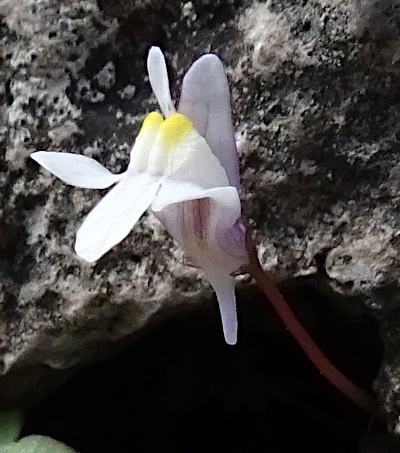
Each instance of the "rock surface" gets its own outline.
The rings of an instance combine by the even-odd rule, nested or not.
[[[182,254],[155,219],[146,215],[124,241],[94,265],[85,264],[73,251],[76,227],[103,193],[69,187],[38,168],[27,156],[37,149],[62,149],[94,157],[115,173],[125,169],[134,138],[145,113],[157,107],[146,77],[145,60],[149,45],[160,44],[166,54],[176,99],[183,74],[194,59],[208,50],[218,53],[225,62],[232,88],[234,122],[240,154],[244,210],[254,226],[263,265],[280,281],[292,281],[305,276],[322,282],[338,293],[357,297],[362,307],[381,320],[386,355],[375,385],[392,429],[400,434],[400,216],[400,162],[398,157],[400,133],[400,8],[394,1],[350,0],[271,1],[264,3],[236,0],[179,2],[75,0],[60,3],[54,0],[0,0],[0,235],[0,373],[0,397],[11,402],[44,383],[55,369],[65,369],[95,359],[119,340],[140,332],[153,321],[169,315],[172,309],[211,299],[211,292],[197,272],[182,265]]]

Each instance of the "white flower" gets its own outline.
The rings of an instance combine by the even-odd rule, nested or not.
[[[91,263],[95,261],[126,237],[147,208],[158,218],[196,266],[201,267],[216,293],[220,308],[225,338],[228,344],[236,344],[237,326],[234,277],[230,275],[248,262],[244,239],[244,228],[240,221],[241,209],[238,191],[239,185],[238,159],[231,121],[229,89],[222,63],[216,55],[206,54],[195,62],[184,77],[181,97],[177,114],[171,99],[167,72],[164,57],[159,47],[151,47],[148,58],[148,71],[151,84],[165,118],[156,112],[150,113],[145,119],[131,151],[129,166],[124,173],[115,175],[93,159],[82,155],[45,151],[34,152],[30,157],[65,182],[78,187],[100,189],[116,184],[88,215],[78,231],[75,248],[78,255]]]

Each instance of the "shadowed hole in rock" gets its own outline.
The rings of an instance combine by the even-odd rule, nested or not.
[[[239,341],[236,346],[228,346],[224,343],[216,306],[208,305],[180,313],[158,325],[114,358],[96,363],[80,372],[34,407],[27,414],[24,434],[36,433],[49,435],[70,445],[82,453],[101,453],[137,451],[156,452],[202,452],[206,451],[233,452],[348,452],[393,451],[369,449],[377,440],[389,438],[384,427],[375,421],[368,431],[369,417],[339,394],[314,368],[285,329],[262,294],[256,289],[238,290],[240,324]],[[321,347],[338,367],[363,388],[370,389],[377,373],[382,353],[377,323],[359,307],[354,299],[329,300],[302,280],[284,291],[289,302]]]

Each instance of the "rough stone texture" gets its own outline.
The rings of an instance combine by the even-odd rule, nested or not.
[[[328,284],[335,292],[358,297],[363,307],[382,321],[382,337],[386,347],[385,358],[376,386],[391,428],[400,434],[400,272],[399,163],[400,111],[400,9],[396,1],[342,0],[269,1],[264,3],[236,0],[179,2],[70,0],[60,3],[54,0],[0,0],[0,177],[2,192],[0,199],[0,304],[1,373],[8,373],[0,386],[0,396],[14,398],[48,375],[48,368],[67,368],[99,356],[97,350],[146,327],[153,320],[169,314],[171,307],[186,306],[210,297],[211,292],[195,271],[181,265],[182,255],[154,218],[145,216],[127,239],[94,265],[85,264],[72,251],[76,227],[103,193],[71,188],[42,171],[26,157],[35,149],[62,149],[92,156],[116,173],[126,167],[130,148],[145,113],[156,106],[147,81],[144,65],[148,46],[159,43],[165,51],[172,77],[173,94],[177,95],[182,75],[196,56],[211,50],[219,54],[225,62],[232,86],[234,119],[241,159],[244,210],[254,226],[263,264],[279,281],[308,276]],[[21,376],[13,394],[9,389],[14,376]]]

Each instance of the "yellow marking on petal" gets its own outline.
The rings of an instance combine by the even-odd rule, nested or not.
[[[144,120],[142,124],[142,126],[139,133],[137,137],[144,134],[158,130],[160,126],[163,122],[164,120],[161,114],[155,111],[150,113],[149,113]]]
[[[145,171],[148,165],[149,154],[159,133],[160,127],[164,120],[161,114],[157,112],[152,112],[147,115],[142,124],[140,131],[135,140],[135,142],[130,155],[131,157],[129,168],[135,171],[140,172]]]
[[[166,148],[170,148],[177,144],[187,132],[193,128],[193,124],[184,114],[178,113],[171,114],[165,119],[160,128],[160,137],[162,145],[166,147]]]

